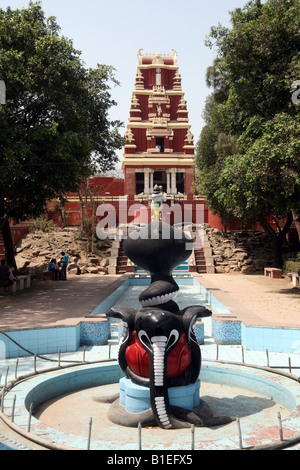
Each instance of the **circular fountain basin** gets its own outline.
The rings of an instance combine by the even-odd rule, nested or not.
[[[90,417],[92,421],[90,448],[94,450],[138,450],[138,430],[121,426],[111,423],[107,416],[110,404],[103,402],[102,398],[119,392],[119,381],[123,376],[117,362],[103,362],[68,367],[41,373],[25,380],[9,384],[10,389],[5,396],[4,407],[1,417],[16,433],[46,448],[55,449],[86,449],[87,445]],[[201,381],[200,396],[211,408],[216,416],[228,415],[239,417],[243,448],[279,448],[300,442],[299,428],[300,424],[300,384],[291,376],[280,374],[270,370],[242,364],[231,364],[214,361],[203,361],[200,377]],[[195,450],[228,450],[239,449],[241,445],[236,421],[226,425],[213,428],[194,428]],[[142,449],[157,451],[166,449],[171,450],[191,450],[191,433],[189,429],[165,430],[154,427],[142,429]],[[284,440],[280,442],[280,434],[278,426],[278,412],[281,416]],[[31,422],[30,433],[27,432],[30,405],[33,404],[34,410]],[[11,422],[12,404],[16,395],[14,423]]]

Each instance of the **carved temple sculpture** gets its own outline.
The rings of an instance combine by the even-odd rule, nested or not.
[[[166,194],[162,192],[162,188],[160,188],[156,185],[153,190],[151,206],[152,219],[159,220],[161,219],[162,209],[162,204],[167,201]]]
[[[147,288],[140,294],[139,300],[141,307],[138,311],[126,305],[114,306],[107,312],[107,316],[121,319],[124,324],[123,335],[120,343],[118,360],[125,377],[120,380],[120,398],[113,401],[109,411],[109,420],[124,426],[155,425],[165,429],[177,429],[192,426],[212,426],[224,424],[233,420],[229,417],[214,417],[208,406],[199,396],[201,359],[201,351],[192,327],[198,318],[210,316],[212,312],[205,307],[200,305],[185,307],[182,311],[174,300],[180,288],[172,276],[173,270],[187,259],[191,253],[192,240],[182,231],[159,220],[153,220],[150,224],[140,227],[124,241],[124,250],[131,261],[149,272],[151,276],[151,281]]]

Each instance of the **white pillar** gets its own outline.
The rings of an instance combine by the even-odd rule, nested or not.
[[[148,169],[144,169],[144,194],[150,194],[150,189],[149,174],[150,170]]]
[[[170,183],[171,175],[168,169],[166,173],[167,181],[167,194],[170,194],[171,192],[171,185]]]
[[[154,181],[154,170],[150,170],[150,191],[151,195],[153,193]]]
[[[176,181],[176,168],[172,168],[174,169],[171,169],[171,194],[177,194]]]

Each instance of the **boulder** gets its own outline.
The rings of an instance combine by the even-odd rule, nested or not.
[[[248,274],[256,272],[256,269],[255,265],[249,265],[247,266],[243,266],[241,270],[241,273],[244,274]]]
[[[88,273],[93,274],[98,274],[98,268],[96,267],[88,267],[87,269]]]
[[[73,269],[78,269],[78,265],[75,263],[71,263],[68,265],[68,269],[67,267],[68,271],[69,271]]]
[[[69,272],[69,274],[74,275],[80,275],[81,273],[81,271],[79,267],[77,267],[79,266],[75,267],[71,269],[67,272]]]
[[[21,256],[17,255],[15,258],[18,270],[22,270],[26,268],[30,265],[30,260]]]

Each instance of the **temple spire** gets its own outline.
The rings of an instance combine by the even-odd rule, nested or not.
[[[137,53],[138,65],[135,80],[134,90],[132,94],[124,150],[123,167],[125,178],[125,195],[131,195],[142,194],[147,195],[151,194],[155,185],[163,188],[164,192],[170,195],[191,193],[195,175],[194,145],[189,122],[187,105],[182,88],[181,76],[178,67],[178,53],[172,48],[171,53],[157,52],[145,52],[140,48]]]

